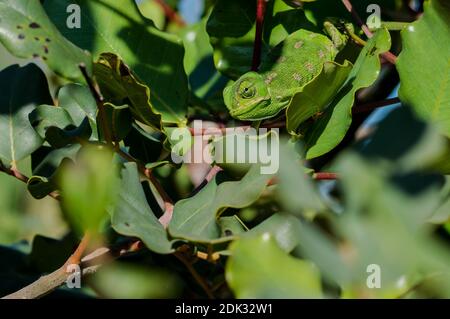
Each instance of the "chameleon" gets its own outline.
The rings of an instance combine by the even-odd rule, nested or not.
[[[340,50],[346,45],[348,37],[345,33],[341,33],[333,23],[325,20],[324,25],[325,32],[328,36],[303,29],[298,30],[287,36],[285,40],[272,49],[259,68],[259,73],[252,71],[245,73],[236,81],[226,86],[223,92],[224,102],[232,117],[240,120],[251,121],[259,121],[276,116],[282,110],[287,107],[292,97],[321,72],[323,64],[327,61],[333,61]]]

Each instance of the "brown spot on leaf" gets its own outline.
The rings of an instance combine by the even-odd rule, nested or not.
[[[24,34],[20,34],[19,33],[18,38],[22,40],[25,39],[25,35]]]
[[[36,29],[41,27],[38,23],[34,22],[33,22],[29,24],[29,27],[33,29]]]
[[[39,38],[38,37],[34,37],[35,40],[38,41],[39,41]]]
[[[48,43],[52,41],[48,38],[47,38],[44,40]]]
[[[39,54],[34,53],[32,56],[34,57],[32,58],[39,58]]]
[[[44,45],[43,47],[44,49],[44,51],[47,55],[49,52],[48,46]]]
[[[17,25],[17,29],[23,29],[23,27],[21,25]]]
[[[47,61],[47,57],[44,56],[42,57],[44,61]]]

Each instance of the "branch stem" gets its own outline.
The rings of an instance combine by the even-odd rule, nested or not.
[[[251,71],[257,71],[259,67],[261,59],[261,52],[262,42],[263,28],[265,11],[268,0],[257,0],[256,13],[256,29],[255,33],[253,53]]]

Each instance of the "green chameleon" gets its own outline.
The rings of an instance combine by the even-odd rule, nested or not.
[[[340,32],[332,23],[327,21],[324,25],[324,29],[329,38],[324,35],[301,29],[289,35],[285,40],[270,51],[266,60],[262,63],[259,73],[249,72],[243,75],[236,81],[225,88],[223,93],[224,101],[232,117],[240,120],[251,121],[258,121],[276,116],[281,110],[287,107],[292,97],[321,72],[323,64],[327,61],[333,61],[338,53],[346,44],[348,38],[346,34]]]

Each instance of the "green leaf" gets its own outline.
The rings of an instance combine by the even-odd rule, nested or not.
[[[116,166],[113,162],[113,155],[111,151],[105,148],[91,145],[82,148],[79,153],[75,163],[69,163],[63,168],[59,181],[62,198],[62,207],[65,214],[74,229],[78,234],[82,234],[86,231],[97,232],[101,223],[105,217],[107,208],[114,205],[117,195],[117,171]]]
[[[115,209],[110,211],[112,227],[119,233],[123,235],[136,237],[142,240],[149,249],[160,254],[168,254],[173,252],[172,243],[168,238],[167,233],[152,211],[147,202],[144,191],[140,182],[136,164],[128,162],[122,170],[122,183]]]
[[[22,67],[15,65],[9,67],[0,72],[0,86],[2,89],[2,93],[0,97],[0,138],[0,159],[12,163],[19,161],[29,155],[39,147],[44,142],[32,127],[28,118],[29,114],[40,104],[49,104],[53,102],[48,91],[48,86],[46,78],[43,72],[34,63],[29,65]]]
[[[370,86],[378,77],[380,70],[380,63],[379,54],[389,50],[391,43],[389,32],[385,29],[380,29],[375,34],[367,43],[359,55],[347,79],[342,88],[331,103],[326,109],[322,115],[305,134],[306,149],[306,158],[309,159],[320,156],[330,151],[341,142],[351,124],[352,120],[351,110],[353,106],[356,92],[360,89]]]
[[[253,165],[249,172],[239,181],[229,181],[221,182],[222,174],[220,173],[213,178],[201,191],[192,197],[178,201],[175,205],[172,219],[168,228],[169,232],[172,237],[185,239],[196,242],[212,242],[220,237],[220,228],[217,222],[218,216],[227,208],[242,208],[248,206],[257,200],[266,187],[271,175],[261,175],[259,165]]]
[[[155,108],[152,102],[151,92],[149,88],[138,80],[133,73],[117,55],[110,53],[103,53],[94,66],[94,73],[96,76],[103,93],[107,99],[117,104],[124,102],[129,101],[132,114],[135,119],[158,130],[162,130],[161,116]]]
[[[92,284],[100,294],[106,298],[117,299],[142,299],[173,298],[177,297],[180,291],[180,279],[168,269],[162,269],[154,267],[150,267],[143,265],[121,262],[116,262],[111,265],[105,266],[90,279]]]
[[[63,108],[44,104],[45,105],[40,105],[30,114],[29,118],[31,123],[35,129],[38,134],[44,139],[48,128],[53,126],[59,128],[63,130],[72,128],[74,125],[71,117],[69,113]]]
[[[163,122],[181,124],[185,122],[188,93],[187,80],[183,65],[184,50],[181,41],[177,36],[166,33],[156,28],[152,22],[142,16],[134,0],[46,0],[45,5],[46,11],[60,31],[69,39],[79,46],[92,52],[94,59],[98,59],[102,53],[109,52],[117,55],[134,71],[138,78],[150,88],[150,102],[155,111],[162,116]],[[61,15],[69,4],[77,4],[81,7],[82,32],[76,29],[70,29],[66,27],[66,17]]]
[[[245,232],[246,228],[242,221],[241,221],[237,215],[232,215],[234,216],[227,216],[221,217],[218,219],[218,223],[220,227],[221,231],[221,237],[234,236],[238,235]]]
[[[304,166],[301,165],[299,156],[293,150],[294,145],[288,145],[282,144],[280,150],[280,168],[278,174],[279,182],[277,192],[281,205],[289,212],[296,215],[307,216],[322,211],[326,208],[320,196],[318,191],[313,184],[310,177],[306,175]]]
[[[301,260],[290,256],[279,247],[274,239],[269,233],[254,237],[244,238],[240,239],[232,244],[231,249],[232,254],[229,258],[226,267],[226,280],[237,298],[259,298],[264,299],[287,298],[318,298],[322,297],[322,291],[319,271],[313,264],[308,261]]]
[[[73,83],[64,86],[59,90],[58,95],[59,105],[67,111],[70,115],[72,119],[75,126],[80,126],[87,117],[93,132],[97,131],[96,117],[97,111],[97,107],[96,102],[91,93],[89,89],[85,86],[78,84]]]
[[[299,126],[312,116],[321,112],[329,105],[346,80],[352,68],[352,64],[347,61],[342,65],[332,62],[325,63],[320,74],[304,87],[302,91],[294,95],[286,110],[286,124],[288,131],[292,134],[296,134]]]
[[[117,142],[123,140],[127,136],[131,129],[133,121],[130,109],[128,105],[123,105],[119,106],[109,103],[105,103],[104,106],[106,115],[106,119],[109,131],[111,132],[113,140]]]
[[[243,234],[243,237],[249,236],[250,237],[259,236],[267,233],[271,235],[275,240],[280,248],[286,252],[291,252],[299,243],[299,239],[298,226],[299,220],[294,216],[283,213],[276,213],[271,216],[253,228],[249,231]]]
[[[124,141],[125,145],[128,149],[129,154],[136,158],[140,159],[145,163],[152,163],[156,162],[160,160],[163,152],[164,152],[162,143],[160,134],[151,134],[143,129],[137,124],[133,123],[131,130],[127,136]]]
[[[411,106],[421,118],[436,123],[442,133],[450,138],[450,44],[449,40],[450,28],[450,5],[448,1],[440,0],[434,0],[424,2],[424,14],[419,20],[411,24],[401,32],[402,38],[402,51],[396,64],[400,77],[400,87],[399,94],[402,102]]]
[[[206,19],[201,20],[203,21],[188,26],[182,29],[181,37],[183,41],[186,52],[184,59],[184,64],[186,72],[188,76],[189,84],[192,91],[200,98],[209,98],[220,91],[220,95],[226,83],[226,78],[221,75],[215,68],[213,56],[213,49],[210,43],[208,35],[206,31]]]
[[[0,0],[0,42],[7,48],[9,52],[17,57],[26,59],[37,58],[41,58],[57,74],[72,80],[81,80],[82,76],[78,67],[80,63],[84,63],[90,70],[91,64],[91,59],[88,53],[80,49],[65,38],[61,34],[50,20],[39,1],[33,0],[23,0],[19,1],[11,0]],[[65,7],[59,11],[59,16],[66,12]],[[63,14],[64,24],[67,17]]]

